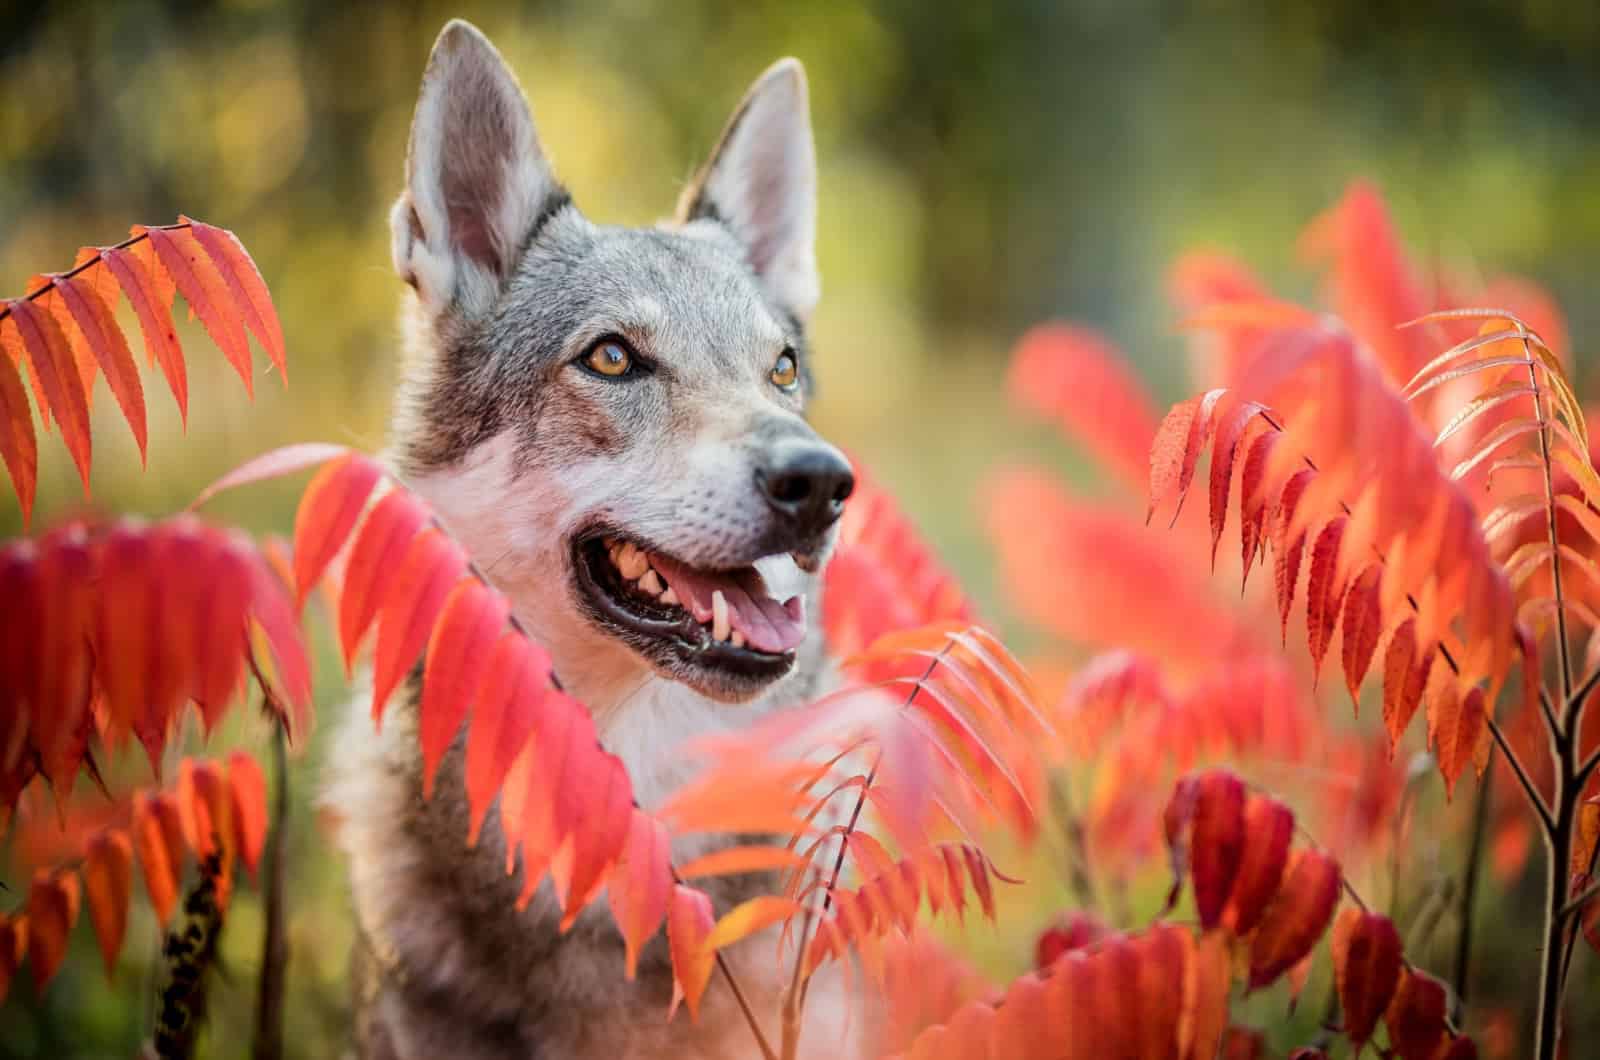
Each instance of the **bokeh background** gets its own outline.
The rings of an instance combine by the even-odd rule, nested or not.
[[[275,444],[320,439],[381,448],[398,367],[386,211],[398,189],[410,111],[427,48],[447,17],[468,16],[491,36],[521,76],[546,146],[581,207],[598,220],[643,224],[664,216],[746,86],[775,56],[794,53],[808,65],[821,169],[820,261],[826,294],[813,324],[822,392],[815,420],[895,490],[990,614],[1010,620],[973,496],[983,471],[1020,456],[1048,462],[1084,489],[1097,489],[1094,472],[1046,426],[1016,419],[1002,397],[1006,359],[1019,334],[1039,321],[1067,317],[1111,335],[1165,400],[1182,396],[1185,362],[1166,288],[1168,265],[1181,250],[1209,244],[1235,251],[1287,295],[1309,296],[1317,284],[1296,253],[1296,235],[1356,177],[1377,182],[1420,260],[1531,275],[1561,299],[1572,330],[1582,391],[1600,311],[1590,296],[1600,228],[1600,5],[1553,0],[1399,4],[1125,0],[991,4],[894,0],[873,4],[697,0],[496,4],[58,1],[9,5],[0,21],[0,292],[19,294],[36,272],[67,267],[77,245],[117,242],[131,222],[170,222],[180,211],[235,230],[270,282],[289,339],[291,388],[263,377],[253,404],[194,330],[188,433],[152,375],[150,469],[145,473],[110,400],[97,400],[95,503],[107,509],[170,513],[221,472]],[[349,924],[341,880],[309,808],[320,748],[298,760],[290,1046],[302,1057],[333,1055],[342,1023]],[[147,922],[108,987],[88,943],[42,1002],[20,981],[0,1012],[0,1053],[22,1056],[128,1056],[150,1018],[140,975],[155,945]],[[235,919],[210,1055],[244,1054],[258,922],[247,897]],[[262,487],[218,506],[217,514],[258,530],[288,530],[297,484]],[[39,515],[46,523],[81,505],[65,451],[44,443]],[[0,530],[16,533],[21,516],[5,491]],[[337,695],[337,667],[323,660],[328,694]]]

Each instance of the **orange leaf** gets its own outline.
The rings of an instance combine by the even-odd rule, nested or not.
[[[801,906],[794,900],[777,895],[759,895],[742,903],[721,917],[702,944],[708,952],[718,951],[776,924],[785,921],[801,910]]]
[[[234,305],[280,372],[283,382],[287,384],[284,335],[266,285],[254,262],[233,233],[180,215],[180,221],[191,224],[193,235],[209,256],[232,296]]]
[[[186,425],[188,396],[186,366],[170,312],[170,292],[153,280],[143,258],[129,249],[107,249],[101,258],[134,309],[140,325],[147,355],[159,365],[179,409],[181,421]]]
[[[765,872],[791,868],[804,864],[807,860],[788,847],[756,845],[740,845],[711,852],[694,859],[682,866],[677,874],[684,880],[705,877]]]
[[[37,440],[25,391],[7,340],[7,335],[15,335],[15,330],[5,327],[5,321],[0,320],[0,457],[4,462],[21,506],[24,528],[29,524],[36,492],[38,455]],[[20,345],[15,353],[20,357]]]
[[[1317,850],[1297,852],[1286,871],[1282,887],[1267,909],[1251,942],[1249,986],[1252,990],[1272,982],[1307,955],[1326,929],[1338,900],[1341,876],[1337,862]]]
[[[180,813],[169,795],[148,796],[142,792],[135,792],[132,815],[133,841],[152,906],[163,928],[169,923],[177,901],[179,876],[182,868],[184,844]]]
[[[227,777],[231,800],[231,812],[238,836],[239,852],[251,876],[255,876],[268,830],[267,794],[265,777],[256,761],[243,751],[235,750],[227,758]]]
[[[118,955],[124,939],[131,892],[132,846],[127,834],[119,830],[101,832],[92,840],[86,852],[83,875],[90,913],[99,942],[108,978],[114,975]]]
[[[29,956],[36,988],[42,992],[54,976],[66,954],[70,934],[79,913],[80,889],[78,877],[70,872],[54,874],[41,869],[34,877],[28,897],[28,938]]]
[[[1344,910],[1336,920],[1331,937],[1334,974],[1344,1017],[1344,1033],[1358,1046],[1368,1040],[1394,995],[1402,966],[1402,943],[1393,923],[1387,918],[1352,907]]]
[[[225,865],[236,847],[231,808],[231,792],[216,765],[212,762],[185,758],[180,763],[176,792],[185,838],[199,860],[203,861],[214,852],[220,852]]]
[[[640,810],[634,808],[630,814],[628,834],[619,858],[608,876],[607,891],[610,908],[623,937],[626,950],[626,974],[629,981],[635,977],[639,952],[647,941],[654,936],[666,914],[672,884],[669,840],[665,827],[657,820]]]
[[[351,452],[324,465],[307,486],[296,513],[292,552],[294,567],[297,607],[303,607],[306,596],[320,579],[327,566],[344,545],[382,474],[381,467],[362,454]]]
[[[1187,930],[1169,925],[1155,924],[1131,940],[1132,950],[1137,960],[1137,1039],[1140,1043],[1136,1055],[1147,1060],[1168,1060],[1177,1055],[1179,1047],[1179,1027],[1182,1014],[1190,940]]]
[[[1174,406],[1161,422],[1151,446],[1149,499],[1146,520],[1170,497],[1176,496],[1180,506],[1192,480],[1200,453],[1213,428],[1213,412],[1216,404],[1226,394],[1225,390],[1215,389]]]
[[[208,334],[240,376],[248,393],[253,395],[253,375],[248,340],[225,283],[211,260],[190,229],[147,228],[135,225],[132,230],[134,235],[145,234],[160,264],[175,283]]]
[[[1227,937],[1221,930],[1203,933],[1196,945],[1186,970],[1178,1036],[1183,1060],[1210,1060],[1215,1057],[1228,1017],[1228,1002],[1232,969]]]
[[[1241,402],[1218,413],[1218,421],[1211,457],[1209,496],[1209,512],[1212,562],[1214,567],[1217,548],[1225,528],[1226,516],[1237,449],[1246,427],[1263,409],[1253,402]]]
[[[674,978],[673,1011],[680,997],[687,1002],[692,1020],[697,1020],[700,1002],[709,981],[715,961],[715,953],[704,944],[715,926],[711,899],[703,892],[678,883],[673,887],[666,917]]]
[[[1416,657],[1415,621],[1408,618],[1395,629],[1385,655],[1384,676],[1383,711],[1391,749],[1398,743],[1420,704],[1433,661],[1433,654],[1431,650],[1418,661]]]
[[[509,613],[509,603],[497,592],[470,577],[459,581],[445,602],[428,642],[419,721],[419,737],[423,759],[423,797],[431,797],[436,770],[472,705],[478,700],[480,686]]]
[[[61,426],[63,438],[72,456],[87,495],[91,455],[91,445],[87,397],[66,340],[53,317],[26,299],[17,299],[7,303],[29,359],[30,371],[48,408],[49,415]]]
[[[1429,721],[1437,751],[1440,771],[1445,781],[1448,800],[1460,775],[1473,758],[1486,730],[1483,688],[1475,686],[1459,697],[1452,681],[1444,694],[1430,697]]]
[[[1287,807],[1275,800],[1252,794],[1247,800],[1244,816],[1244,842],[1228,905],[1223,914],[1223,922],[1236,936],[1244,937],[1252,931],[1278,892],[1287,861],[1295,816]]]
[[[146,454],[147,432],[143,390],[138,371],[125,337],[116,323],[109,306],[91,280],[80,275],[69,279],[52,276],[51,281],[104,375],[110,388],[132,431],[143,463]]]

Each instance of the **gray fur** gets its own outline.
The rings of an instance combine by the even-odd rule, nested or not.
[[[626,764],[639,802],[648,809],[694,772],[676,745],[814,697],[832,675],[820,632],[819,569],[833,536],[798,544],[781,533],[755,487],[753,469],[774,444],[816,437],[801,415],[811,386],[803,323],[817,292],[811,248],[815,182],[803,74],[792,60],[774,67],[751,91],[673,223],[646,230],[597,225],[583,216],[551,172],[514,78],[478,31],[453,21],[434,46],[413,130],[406,190],[393,211],[395,267],[411,288],[406,313],[408,361],[394,419],[393,462],[512,602],[517,617],[551,652],[564,686],[591,708],[603,743]],[[519,913],[520,870],[509,876],[494,810],[477,849],[468,850],[461,739],[445,758],[432,800],[421,798],[415,677],[374,732],[363,710],[352,710],[341,732],[327,801],[339,814],[362,944],[355,958],[357,1052],[369,1058],[504,1058],[743,1057],[753,1042],[722,983],[714,981],[697,1025],[665,1018],[672,979],[663,936],[649,945],[634,983],[623,980],[622,944],[603,901],[589,907],[565,936],[548,882]],[[729,569],[753,562],[806,597],[812,624],[790,672],[762,687],[728,684],[649,652],[601,626],[574,584],[577,537],[600,521],[702,568]],[[867,1019],[852,1014],[838,982],[823,974],[810,991],[805,1055],[844,1060],[858,1054]],[[768,937],[736,946],[728,956],[774,1040],[782,977]],[[627,381],[599,380],[574,364],[597,338],[619,334],[654,365],[653,373]],[[488,111],[491,131],[518,150],[475,142],[462,159],[460,116]],[[712,881],[719,912],[773,884],[759,876]],[[768,377],[784,350],[796,352],[803,384],[786,392]],[[714,846],[694,836],[674,843],[680,862]]]

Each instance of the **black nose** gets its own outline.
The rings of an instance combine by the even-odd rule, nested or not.
[[[768,453],[765,461],[755,472],[756,483],[774,513],[797,535],[807,538],[819,534],[837,520],[854,486],[854,477],[848,462],[836,449],[818,441],[796,439],[778,443]]]

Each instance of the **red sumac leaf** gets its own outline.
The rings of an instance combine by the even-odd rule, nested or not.
[[[1209,490],[1209,513],[1212,562],[1214,567],[1217,548],[1225,528],[1228,503],[1237,449],[1246,426],[1261,410],[1260,406],[1251,402],[1241,402],[1219,412],[1211,459]]]
[[[1390,918],[1349,907],[1340,914],[1333,928],[1331,940],[1334,974],[1344,1018],[1344,1033],[1358,1046],[1368,1040],[1395,993],[1402,966],[1402,942]]]
[[[638,955],[644,944],[655,935],[666,913],[672,886],[669,839],[665,826],[642,810],[632,809],[627,833],[619,858],[612,868],[607,885],[607,894],[612,913],[623,937],[626,951],[626,975],[631,981],[636,974]]]
[[[307,486],[297,510],[292,551],[297,608],[303,607],[305,598],[348,538],[382,474],[381,468],[367,456],[353,452],[325,464]]]
[[[4,462],[20,504],[25,528],[29,523],[36,493],[38,455],[37,440],[25,390],[19,373],[6,347],[7,330],[0,320],[0,459]]]
[[[470,817],[468,844],[475,845],[486,811],[503,785],[514,760],[527,742],[548,682],[549,658],[545,651],[515,631],[507,630],[496,642],[473,704],[466,749],[466,783]]]
[[[85,855],[83,875],[90,916],[95,928],[108,978],[113,976],[125,934],[132,882],[132,847],[128,836],[119,829],[100,833],[90,842]]]
[[[1311,548],[1307,579],[1306,610],[1309,649],[1313,664],[1313,678],[1318,675],[1338,619],[1344,588],[1338,581],[1340,543],[1348,520],[1342,515],[1327,522],[1316,536]]]
[[[205,250],[224,281],[245,323],[254,334],[287,384],[284,335],[266,285],[252,259],[233,233],[180,215],[180,221],[191,224],[194,237]]]
[[[1150,462],[1150,495],[1146,520],[1171,496],[1177,495],[1179,507],[1191,483],[1199,456],[1211,431],[1215,404],[1226,394],[1224,390],[1217,389],[1175,405],[1164,418],[1152,443]]]
[[[63,438],[78,470],[84,489],[87,494],[92,449],[90,437],[88,398],[66,340],[53,316],[26,299],[16,299],[7,303],[28,358],[30,373],[48,409],[40,409],[60,424]]]
[[[143,462],[146,456],[147,436],[145,403],[139,373],[126,339],[114,319],[110,309],[93,283],[83,275],[67,279],[52,276],[52,284],[104,375],[116,401],[130,427]]]
[[[1308,469],[1304,469],[1291,476],[1285,483],[1278,500],[1273,519],[1272,538],[1274,553],[1274,579],[1283,639],[1287,643],[1287,625],[1299,579],[1299,571],[1305,544],[1305,532],[1297,533],[1291,541],[1289,536],[1298,503],[1314,474]]]
[[[509,615],[509,605],[500,594],[472,578],[464,578],[451,591],[434,626],[427,648],[419,723],[419,736],[423,759],[423,797],[431,797],[436,770],[477,696],[497,641]]]
[[[1419,706],[1433,660],[1432,650],[1418,660],[1414,619],[1408,618],[1394,630],[1385,654],[1383,704],[1384,721],[1392,749],[1399,741]]]
[[[1341,876],[1337,862],[1317,850],[1297,852],[1286,871],[1282,885],[1258,925],[1250,947],[1249,986],[1252,990],[1272,982],[1307,955],[1326,929],[1338,900]]]
[[[1241,474],[1240,493],[1242,582],[1246,580],[1265,539],[1265,528],[1268,511],[1268,491],[1265,484],[1265,474],[1272,452],[1283,436],[1279,430],[1269,429],[1257,435],[1250,445]]]
[[[1228,1019],[1228,1004],[1232,974],[1228,935],[1223,930],[1205,932],[1196,942],[1185,973],[1182,1009],[1179,1025],[1179,1043],[1183,1060],[1214,1060]]]
[[[1434,697],[1430,703],[1430,722],[1436,748],[1440,771],[1445,781],[1447,800],[1452,796],[1455,783],[1474,756],[1480,741],[1486,732],[1484,694],[1481,687],[1475,686],[1459,697],[1452,682],[1446,694]],[[1435,703],[1440,706],[1436,716],[1433,708]]]
[[[1245,845],[1245,788],[1240,778],[1224,771],[1212,771],[1198,778],[1190,843],[1189,865],[1202,927],[1208,929],[1219,923],[1236,879]]]
[[[373,676],[372,716],[375,722],[381,722],[383,710],[389,696],[422,650],[445,599],[464,568],[464,558],[459,549],[440,532],[430,529],[418,535],[407,550],[391,586],[385,594],[379,621],[378,643]]]
[[[1379,592],[1381,587],[1382,567],[1375,563],[1366,567],[1354,580],[1345,596],[1342,632],[1342,664],[1348,690],[1352,700],[1359,709],[1359,688],[1367,673],[1381,635],[1383,622]]]
[[[339,604],[339,626],[341,649],[348,674],[361,640],[377,615],[394,572],[398,569],[411,543],[428,519],[428,512],[417,499],[404,490],[394,490],[381,499],[363,522],[347,560]]]
[[[180,412],[180,419],[186,426],[188,397],[186,367],[170,311],[170,294],[153,280],[143,258],[129,249],[108,249],[102,253],[102,260],[121,288],[138,318],[147,356],[158,364],[168,384]]]
[[[0,913],[0,1001],[3,1001],[27,952],[28,924],[26,916],[10,916]]]
[[[160,265],[172,279],[208,334],[240,376],[248,393],[253,394],[252,362],[246,334],[226,286],[215,265],[189,229],[164,229],[133,226],[133,235],[146,234]]]
[[[1287,862],[1294,824],[1294,816],[1287,806],[1273,799],[1253,794],[1247,800],[1244,815],[1244,843],[1230,898],[1223,915],[1223,924],[1240,937],[1248,935],[1255,927],[1278,891]]]
[[[1446,1038],[1446,994],[1442,984],[1423,973],[1403,968],[1399,985],[1385,1013],[1391,1048],[1401,1060],[1433,1060]]]

